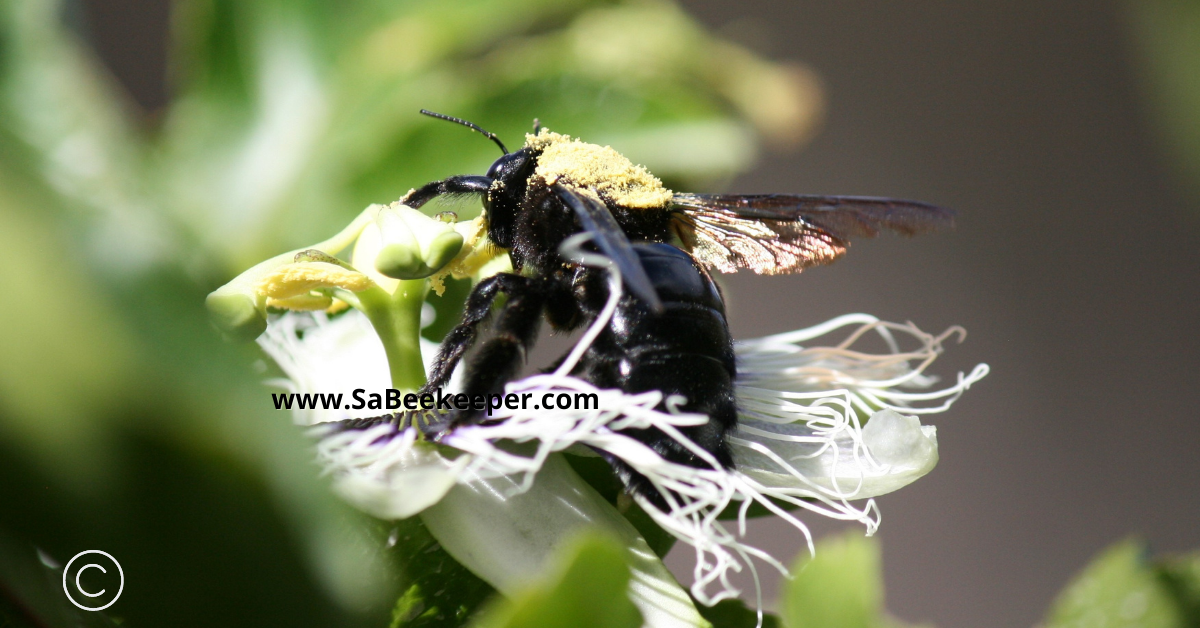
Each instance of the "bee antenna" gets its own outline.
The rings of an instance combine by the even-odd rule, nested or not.
[[[429,116],[463,125],[480,133],[494,142],[498,145],[504,154],[509,154],[509,152],[499,138],[494,134],[485,130],[474,123],[455,117],[430,111],[422,108],[419,113]]]

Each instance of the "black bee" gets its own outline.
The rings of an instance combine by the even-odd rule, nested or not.
[[[568,237],[587,231],[596,247],[618,266],[626,288],[612,319],[571,373],[596,385],[636,393],[653,389],[687,398],[682,410],[709,415],[708,424],[684,429],[684,433],[728,468],[734,465],[726,436],[736,423],[734,384],[737,368],[722,298],[708,270],[732,272],[745,267],[761,274],[796,273],[807,267],[831,262],[845,252],[850,237],[874,237],[882,228],[910,236],[952,224],[953,212],[923,203],[880,198],[785,195],[706,195],[674,193],[643,168],[609,148],[579,141],[536,127],[521,149],[510,152],[496,136],[465,120],[421,110],[425,114],[465,125],[493,140],[504,153],[484,175],[458,175],[427,184],[410,192],[401,202],[416,208],[441,195],[477,194],[481,196],[489,241],[509,253],[515,273],[499,273],[480,282],[469,296],[461,323],[446,336],[424,392],[444,386],[470,349],[462,392],[469,395],[496,394],[515,376],[537,334],[543,315],[555,330],[573,330],[594,321],[610,295],[604,272],[563,259],[558,248]],[[698,457],[656,429],[625,431],[671,461],[704,467]],[[486,420],[481,412],[456,412],[425,428],[432,439],[458,425]],[[655,490],[619,460],[610,460],[630,489],[656,498]],[[495,315],[490,336],[477,343],[478,332],[502,293],[507,299]]]

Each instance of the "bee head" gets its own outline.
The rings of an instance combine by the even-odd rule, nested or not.
[[[425,115],[465,126],[483,135],[494,142],[504,154],[489,169],[486,176],[492,180],[491,187],[483,197],[483,204],[488,224],[489,238],[501,248],[510,248],[518,194],[523,195],[525,187],[523,180],[531,160],[528,150],[524,149],[510,153],[498,137],[475,124],[463,119],[422,109],[420,112]]]
[[[529,176],[526,172],[530,159],[529,149],[522,149],[515,152],[507,153],[495,161],[487,172],[487,177],[504,182],[507,182],[515,177]]]
[[[493,181],[491,189],[484,195],[483,204],[488,225],[489,237],[496,245],[506,249],[512,248],[512,239],[514,234],[516,218],[525,195],[528,180],[536,161],[528,149],[523,149],[506,154],[495,161],[486,173]]]

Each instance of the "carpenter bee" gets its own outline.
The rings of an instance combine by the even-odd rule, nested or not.
[[[617,388],[632,393],[657,390],[687,398],[681,410],[708,415],[707,424],[686,428],[682,432],[727,467],[734,465],[726,437],[736,424],[735,380],[737,369],[722,296],[709,272],[749,269],[761,274],[786,274],[833,261],[845,252],[851,238],[874,236],[883,229],[911,236],[952,224],[953,212],[924,203],[880,198],[794,195],[706,195],[671,192],[649,172],[610,148],[583,142],[536,126],[520,149],[512,152],[493,134],[468,121],[422,110],[424,114],[467,126],[494,141],[504,153],[484,175],[457,175],[414,189],[401,201],[414,209],[441,195],[478,195],[482,200],[489,241],[510,255],[514,272],[497,274],[479,282],[468,297],[462,320],[444,339],[424,393],[446,385],[457,365],[467,356],[462,391],[470,395],[497,394],[516,375],[544,317],[555,330],[573,330],[594,321],[610,296],[604,272],[563,258],[559,246],[572,235],[588,232],[595,247],[618,267],[625,288],[611,320],[576,365],[571,374],[604,388]],[[655,428],[624,432],[652,447],[666,459],[691,466],[705,466],[697,456]],[[457,426],[487,420],[480,412],[460,411],[424,429],[432,439]],[[620,460],[609,460],[630,489],[656,499],[653,488]],[[480,340],[481,325],[493,317],[490,336]],[[492,314],[502,293],[507,300]]]

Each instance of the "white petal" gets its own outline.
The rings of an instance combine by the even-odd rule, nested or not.
[[[875,412],[860,434],[850,427],[831,435],[803,423],[779,425],[744,418],[731,441],[738,470],[769,488],[793,491],[795,495],[819,494],[836,499],[864,499],[891,492],[914,481],[932,470],[938,459],[935,427],[921,427],[918,417],[907,417],[890,410]]]
[[[873,458],[887,469],[886,473],[874,477],[863,487],[864,497],[884,494],[905,486],[931,471],[938,461],[938,447],[936,437],[936,426],[922,426],[917,416],[905,416],[891,410],[882,410],[873,414],[863,431],[863,440]]]
[[[266,331],[258,340],[261,347],[274,359],[290,380],[293,393],[343,394],[343,406],[352,403],[352,393],[356,389],[382,394],[389,384],[389,371],[382,343],[364,315],[356,310],[331,319],[320,313],[289,313],[271,321]],[[351,410],[311,409],[305,410],[295,409],[292,414],[296,422],[304,425],[353,418],[355,414]]]
[[[362,388],[364,397],[371,394],[383,395],[390,386],[390,372],[382,343],[365,315],[356,309],[333,318],[321,313],[288,313],[271,320],[266,331],[257,339],[260,345],[275,361],[287,376],[287,380],[275,382],[296,393],[342,394],[342,409],[293,409],[295,423],[306,425],[383,414],[385,410],[350,410],[344,408],[354,402],[353,391]],[[422,355],[427,368],[436,355],[437,345],[421,338]]]
[[[642,613],[645,627],[689,627],[706,625],[687,595],[631,524],[579,477],[558,454],[548,458],[530,488],[522,493],[523,479],[509,476],[487,479],[476,479],[456,487],[439,502],[420,515],[431,533],[452,556],[506,595],[513,595],[545,573],[546,563],[564,542],[582,529],[599,527],[617,536],[630,551],[632,578],[629,589],[630,598]]]
[[[935,388],[936,379],[924,372],[943,350],[943,342],[964,332],[952,327],[936,337],[915,327],[883,322],[870,316],[858,314],[840,317],[812,328],[739,343],[738,405],[740,410],[739,425],[731,439],[738,470],[762,484],[770,495],[843,500],[868,498],[894,491],[931,471],[938,459],[935,427],[922,427],[915,415],[942,412],[989,371],[983,363],[945,387]],[[798,344],[840,332],[844,340],[805,346]],[[873,334],[883,350],[874,354],[859,347]],[[869,413],[871,418],[861,428],[860,419]]]
[[[416,431],[410,429],[398,435],[393,426],[384,424],[368,429],[335,433],[322,439],[318,447],[318,454],[327,470],[334,475],[333,488],[349,502],[374,516],[385,519],[400,519],[419,513],[442,498],[455,484],[469,461],[469,456],[461,456],[454,460],[446,459],[434,445],[416,439]]]

